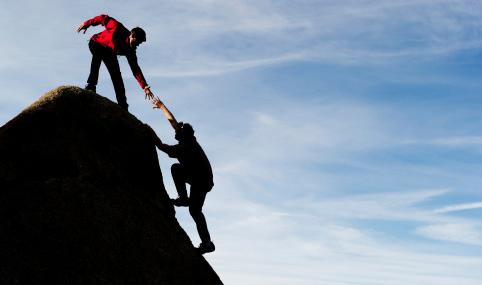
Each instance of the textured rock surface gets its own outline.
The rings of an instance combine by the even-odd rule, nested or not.
[[[76,87],[60,87],[49,92],[0,129],[0,284],[222,284],[217,275],[203,257],[196,252],[191,242],[176,220],[163,184],[155,148],[140,121],[109,100],[93,93]]]

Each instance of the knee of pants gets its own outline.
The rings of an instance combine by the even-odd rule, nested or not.
[[[198,207],[194,207],[190,206],[189,209],[189,211],[191,215],[195,220],[203,216],[202,209],[203,208]]]
[[[171,166],[171,173],[173,176],[182,173],[182,168],[180,164],[178,163],[176,163]]]
[[[114,88],[117,96],[119,96],[123,98],[125,98],[125,89],[124,85],[119,83],[120,81],[116,82],[115,81]]]

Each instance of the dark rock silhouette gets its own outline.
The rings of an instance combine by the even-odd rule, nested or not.
[[[218,276],[201,255],[197,253],[187,235],[178,224],[164,187],[154,145],[141,122],[114,103],[92,92],[75,87],[60,87],[49,92],[5,125],[0,128],[0,284],[222,284]]]

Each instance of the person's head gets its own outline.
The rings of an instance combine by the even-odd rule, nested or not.
[[[194,138],[194,131],[191,125],[188,123],[179,122],[178,124],[180,127],[179,131],[177,131],[175,137],[178,141],[192,139],[190,138]]]
[[[130,34],[129,37],[129,45],[133,48],[135,48],[141,44],[141,43],[146,41],[146,35],[145,31],[142,28],[136,27],[132,29]]]

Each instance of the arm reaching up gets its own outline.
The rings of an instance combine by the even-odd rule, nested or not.
[[[161,109],[173,128],[176,130],[174,131],[179,131],[181,128],[180,124],[177,121],[173,115],[170,111],[163,103],[163,102],[157,97],[152,101],[155,106],[154,108],[156,108]]]
[[[148,125],[144,123],[148,136],[158,149],[166,153],[172,157],[177,157],[178,149],[180,147],[174,146],[170,146],[166,144],[163,143],[161,139],[157,136],[156,132]]]

